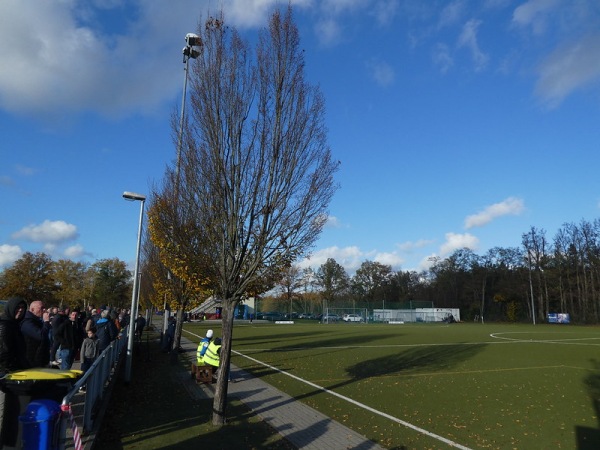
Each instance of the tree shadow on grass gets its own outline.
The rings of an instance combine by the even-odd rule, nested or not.
[[[575,430],[577,438],[577,450],[594,450],[600,448],[600,430],[596,428],[579,426],[575,426]],[[587,376],[585,382],[596,412],[596,417],[600,417],[600,362],[596,360],[592,360],[594,367],[594,371]]]
[[[326,330],[320,331],[309,331],[296,332],[284,333],[269,333],[268,335],[260,336],[261,335],[256,336],[236,337],[234,331],[234,342],[239,344],[242,343],[260,344],[273,342],[274,343],[282,342],[282,340],[303,339],[311,338],[312,337],[327,334]]]
[[[357,336],[351,333],[346,336],[338,336],[334,338],[320,340],[312,335],[313,340],[296,345],[292,344],[272,349],[264,349],[252,354],[255,357],[260,358],[260,353],[269,353],[299,351],[307,351],[302,357],[300,353],[294,355],[294,360],[298,361],[302,359],[314,359],[321,356],[328,355],[332,355],[346,348],[359,348],[389,336],[385,334],[374,334]],[[249,367],[246,369],[258,377],[273,373],[273,370],[266,370],[266,366],[258,366],[258,368]],[[240,353],[243,357],[244,349],[240,349]],[[283,368],[279,370],[286,371],[290,369]],[[335,355],[331,358],[337,358]]]
[[[265,423],[256,418],[255,414],[242,404],[238,402],[229,402],[227,409],[228,424],[223,427],[215,427],[211,425],[212,411],[212,400],[204,400],[197,405],[192,414],[189,408],[178,411],[171,410],[168,419],[159,414],[154,418],[137,427],[137,430],[130,430],[129,436],[123,438],[123,446],[118,448],[159,449],[173,449],[180,450],[204,448],[218,449],[249,449],[264,448],[290,450],[294,448],[281,436]]]
[[[309,335],[311,340],[302,342],[301,345],[289,345],[278,347],[274,351],[287,351],[294,350],[299,348],[308,350],[312,349],[350,347],[361,347],[373,342],[384,339],[389,339],[389,334],[382,333],[380,334],[360,334],[349,332],[343,335],[336,334],[335,337],[325,338],[320,338],[312,334]],[[399,333],[396,337],[399,339],[403,336]]]
[[[288,442],[267,424],[258,419],[252,411],[238,401],[228,401],[227,410],[228,426],[220,428],[211,426],[213,399],[191,395],[185,386],[187,381],[192,383],[185,358],[181,358],[179,366],[171,365],[169,355],[160,351],[158,340],[152,339],[142,352],[134,352],[133,383],[124,384],[124,370],[118,371],[109,404],[96,439],[94,448],[103,449],[187,449],[210,448],[215,450],[224,449],[245,449],[268,448],[283,450],[293,449]]]
[[[403,374],[425,370],[434,372],[446,369],[450,369],[458,363],[465,361],[475,356],[484,348],[486,344],[476,344],[470,345],[461,344],[439,345],[410,348],[396,354],[372,359],[367,359],[348,368],[347,373],[355,380],[378,376],[397,374]]]
[[[271,403],[276,397],[270,398],[260,404],[248,404],[256,413],[263,414],[272,409],[294,402],[310,398],[329,390],[334,391],[358,381],[374,377],[415,373],[425,370],[431,372],[439,372],[450,369],[454,366],[473,357],[485,348],[487,344],[475,344],[471,345],[451,344],[439,346],[433,345],[406,349],[396,354],[364,360],[347,368],[346,372],[350,375],[349,379],[336,382],[321,389],[314,389],[303,394]],[[265,367],[252,371],[253,376],[259,377],[275,373],[278,371]],[[239,398],[249,398],[257,392],[248,391],[239,394]],[[405,448],[401,445],[398,449]],[[364,350],[367,355],[368,350]]]

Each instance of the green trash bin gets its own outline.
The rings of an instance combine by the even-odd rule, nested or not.
[[[77,380],[82,376],[83,372],[79,370],[60,370],[44,368],[36,368],[10,373],[0,379],[0,388],[6,395],[10,412],[5,409],[4,426],[3,431],[5,435],[4,449],[21,448],[22,429],[18,419],[26,410],[27,406],[32,400],[45,399],[52,400],[60,404]],[[18,406],[14,399],[18,398]]]

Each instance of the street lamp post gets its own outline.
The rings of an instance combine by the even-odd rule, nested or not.
[[[131,380],[134,337],[135,320],[137,315],[139,296],[139,265],[141,241],[144,205],[146,197],[143,195],[127,191],[123,193],[123,198],[130,201],[140,201],[140,212],[137,243],[136,258],[134,273],[134,281],[131,304],[127,347],[125,383],[129,384]]]

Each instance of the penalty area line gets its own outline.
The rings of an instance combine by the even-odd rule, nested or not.
[[[405,421],[373,408],[369,406],[335,392],[316,384],[292,374],[288,373],[268,364],[239,352],[232,349],[232,353],[250,360],[256,363],[308,385],[320,391],[327,393],[352,404],[373,413],[392,421],[418,432],[432,438],[445,443],[453,447],[465,450],[471,450],[470,448],[438,435]]]

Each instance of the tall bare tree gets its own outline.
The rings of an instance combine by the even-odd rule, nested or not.
[[[291,7],[285,13],[273,12],[267,28],[261,32],[254,55],[235,29],[225,26],[222,14],[215,18],[209,18],[199,32],[203,42],[200,56],[195,61],[190,82],[190,106],[181,158],[177,193],[178,209],[186,211],[192,247],[197,253],[192,261],[222,299],[222,333],[221,368],[214,399],[213,424],[224,425],[233,325],[234,309],[244,295],[257,290],[257,284],[268,284],[277,279],[281,269],[307,253],[318,237],[326,220],[327,208],[336,188],[333,177],[339,164],[332,160],[326,137],[324,100],[318,88],[309,84],[304,77],[304,61],[297,28],[293,21]]]
[[[531,311],[532,317],[535,314],[537,321],[543,321],[549,309],[548,300],[548,292],[545,272],[549,256],[548,243],[545,236],[546,232],[542,229],[538,229],[532,226],[529,232],[522,234],[522,244],[525,250],[527,260],[529,269],[530,283],[530,293],[532,300],[532,308],[534,308],[533,303],[537,296],[537,311]]]

